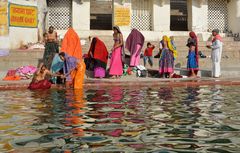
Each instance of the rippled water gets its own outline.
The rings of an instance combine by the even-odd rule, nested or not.
[[[232,87],[230,86],[208,86],[181,88],[160,87],[148,88],[136,88],[116,87],[109,88],[86,90],[82,91],[62,90],[31,91],[27,90],[0,91],[0,152],[37,152],[67,153],[70,152],[100,152],[129,153],[133,152],[176,153],[210,152],[217,153],[240,152],[240,97],[239,86]]]

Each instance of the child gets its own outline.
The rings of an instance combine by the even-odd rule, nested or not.
[[[43,35],[43,39],[42,43],[45,44],[46,44],[48,37],[47,35],[49,35],[45,32]]]
[[[152,57],[153,59],[152,55],[153,49],[156,47],[149,42],[147,44],[147,48],[145,49],[144,56],[143,61],[144,59],[144,68],[146,66],[146,62],[148,59],[148,62],[152,68],[153,64],[153,60]]]
[[[187,68],[189,71],[189,77],[197,77],[196,72],[195,74],[196,70],[198,70],[197,58],[196,51],[196,47],[194,43],[189,43],[189,51],[188,55]]]

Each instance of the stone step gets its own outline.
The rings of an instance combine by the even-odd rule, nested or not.
[[[7,71],[9,69],[15,69],[22,66],[30,65],[34,66],[38,66],[39,64],[42,60],[41,58],[33,58],[29,59],[28,57],[22,58],[14,58],[10,57],[12,58],[6,58],[0,61],[0,68],[3,72],[3,70]],[[239,66],[240,60],[240,59],[234,59],[223,57],[221,63],[222,66]],[[199,65],[200,69],[211,69],[212,65],[212,62],[210,58],[200,58],[199,61]],[[178,57],[175,62],[175,67],[178,68],[182,68],[186,67],[187,63],[187,58],[185,57]],[[158,69],[159,67],[158,62],[159,64],[159,59],[157,58],[153,58],[153,62],[154,64],[152,68],[154,69]],[[143,65],[143,59],[141,59],[140,62],[141,65]],[[150,68],[149,64],[147,64],[146,68]],[[108,67],[110,63],[110,60],[108,60]],[[240,67],[239,68],[238,70],[240,70]]]
[[[239,72],[240,67],[231,67],[229,68],[220,68],[222,69],[221,72],[221,77],[237,76],[239,76],[240,74],[240,70]],[[211,77],[212,75],[212,70],[210,69],[200,69],[198,72],[198,76],[203,77]],[[184,68],[178,69],[178,68],[173,71],[177,74],[179,74],[184,76],[188,76],[189,72],[186,68]]]
[[[240,50],[240,42],[227,42],[229,43],[224,43],[223,49],[226,50]],[[177,50],[184,50],[188,48],[185,41],[181,41],[183,42],[175,42],[176,46],[177,46]],[[104,41],[105,44],[108,50],[110,50],[112,48],[113,42],[114,41]],[[207,43],[205,42],[199,42],[199,47],[202,51],[203,50],[207,49],[206,46]],[[83,50],[89,50],[90,44],[86,44],[82,46],[83,48]],[[152,44],[156,46],[156,48],[159,48],[159,42],[155,41],[150,43],[152,43]],[[146,43],[145,41],[143,49],[144,47],[144,50],[147,46],[147,41]]]
[[[30,59],[30,60],[34,58],[42,58],[43,56],[44,51],[37,51],[34,50],[30,51],[10,51],[8,56],[0,57],[1,60],[5,60],[10,59],[13,61],[18,59],[22,59],[26,60]],[[225,56],[230,58],[233,59],[239,59],[240,57],[240,50],[238,50],[230,48],[225,48],[224,47],[222,56],[225,57]],[[188,54],[188,49],[187,47],[183,47],[178,49],[178,59],[179,57],[183,57],[185,58]],[[199,50],[201,50],[204,55],[209,56],[211,55],[211,50],[204,48],[199,48]],[[84,54],[88,52],[88,48],[86,46],[82,48]],[[158,49],[157,48],[153,51],[153,55],[155,55],[158,53]],[[129,54],[129,52],[126,48],[125,50],[126,54]],[[109,52],[111,52],[110,50]],[[142,52],[143,54],[143,51]]]
[[[41,59],[34,59],[32,60],[26,60],[10,61],[1,61],[0,64],[0,68],[2,72],[4,70],[7,71],[5,70],[20,68],[18,67],[30,65],[35,66],[37,67],[41,61]]]

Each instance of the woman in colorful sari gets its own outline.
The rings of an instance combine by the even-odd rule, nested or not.
[[[93,63],[93,67],[94,75],[95,78],[104,78],[106,73],[106,69],[108,58],[108,52],[106,47],[104,43],[98,38],[94,37],[92,40],[90,48],[88,54],[88,62]]]
[[[135,67],[139,65],[140,65],[140,60],[141,50],[144,44],[144,41],[145,39],[141,32],[140,33],[137,29],[133,29],[129,35],[126,41],[126,47],[130,52],[130,65],[131,67]]]
[[[176,52],[173,48],[171,44],[171,41],[169,37],[165,36],[163,36],[161,43],[160,41],[160,46],[162,46],[161,51],[159,65],[159,71],[160,75],[164,78],[169,78],[169,77],[171,78],[174,71],[174,52]]]
[[[82,58],[82,50],[80,42],[80,39],[78,35],[73,29],[74,28],[69,28],[64,37],[61,48],[62,52],[58,54],[55,55],[54,60],[52,66],[52,72],[55,68],[55,72],[57,70],[61,70],[63,67],[63,72],[66,77],[66,86],[73,86],[74,89],[81,89],[83,86],[83,84],[85,72],[86,67],[84,62]],[[59,62],[59,58],[61,59],[60,61],[65,61],[63,62]],[[55,60],[56,58],[56,62]]]
[[[122,59],[123,43],[123,36],[121,32],[119,27],[118,26],[114,26],[113,28],[114,34],[113,32],[114,45],[113,45],[111,58],[109,71],[109,75],[111,75],[111,78],[120,78],[123,73],[123,63]]]
[[[81,61],[75,57],[71,56],[64,52],[60,52],[60,53],[55,55],[52,66],[51,67],[52,72],[56,72],[62,69],[63,69],[63,73],[66,80],[65,79],[66,87],[72,87],[75,89],[81,89],[83,84],[85,68],[81,65]]]
[[[198,52],[198,39],[196,34],[194,34],[196,33],[192,31],[189,33],[189,37],[187,43],[186,47],[187,45],[189,49],[189,53],[187,54],[190,54],[190,45],[196,46],[195,47],[195,57],[194,55],[196,63],[196,68],[194,70],[194,74],[197,75],[199,68],[197,67],[199,67]],[[192,75],[192,71],[189,71],[189,76],[190,76]]]
[[[50,25],[49,30],[46,36],[45,51],[44,50],[43,61],[44,65],[46,65],[47,69],[50,69],[53,58],[55,54],[59,52],[59,47],[57,39],[57,32],[54,31],[54,27]]]

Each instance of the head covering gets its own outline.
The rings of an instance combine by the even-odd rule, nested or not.
[[[119,27],[120,26],[115,25],[114,27],[113,25],[113,30],[114,28],[117,29],[118,33],[122,33]]]
[[[70,56],[76,57],[76,58],[80,60],[81,58],[82,60],[82,50],[79,36],[78,35],[74,30],[73,28],[69,28],[65,35],[63,40],[62,43],[61,51],[65,52],[66,53]]]
[[[171,40],[168,36],[164,35],[162,38],[162,43],[165,42],[166,42],[168,49],[173,52],[174,59],[178,58],[177,57],[177,50],[175,50],[171,42]]]
[[[213,29],[212,32],[217,32],[215,33],[219,34],[219,29]]]
[[[94,59],[100,61],[102,64],[103,62],[103,67],[106,68],[108,59],[108,52],[106,47],[104,43],[105,42],[102,42],[99,38],[95,37],[92,40],[91,45],[89,50],[88,55],[90,58],[90,53],[92,54]]]
[[[195,38],[196,40],[197,37],[195,33],[196,32],[191,31],[190,33],[189,31],[189,35],[191,38]]]
[[[213,29],[212,32],[216,32],[217,33],[216,37],[215,35],[212,41],[212,42],[216,42],[214,41],[218,40],[222,42],[222,38],[219,34],[219,29]]]
[[[142,47],[139,50],[139,54],[144,44],[144,42],[145,38],[144,38],[143,34],[136,29],[132,29],[132,30],[128,37],[127,38],[126,43],[126,47],[130,52],[132,56],[137,50],[136,49],[137,44],[138,44]]]

